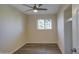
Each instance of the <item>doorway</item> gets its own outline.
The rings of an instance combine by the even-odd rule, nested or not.
[[[69,18],[65,24],[65,53],[68,54],[72,54],[72,18],[70,18],[70,20]]]

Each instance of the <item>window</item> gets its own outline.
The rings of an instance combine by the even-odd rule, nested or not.
[[[52,20],[50,19],[39,19],[38,22],[38,26],[37,24],[38,29],[52,29]]]

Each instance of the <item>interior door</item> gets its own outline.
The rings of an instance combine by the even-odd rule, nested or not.
[[[72,18],[72,28],[73,34],[72,32],[73,36],[73,45],[72,52],[75,54],[79,54],[79,11],[76,11],[76,13]]]
[[[77,30],[77,52],[79,55],[79,9],[77,12],[77,27],[78,25]]]

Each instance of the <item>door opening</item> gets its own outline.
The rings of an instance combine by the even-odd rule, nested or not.
[[[70,18],[65,24],[65,53],[68,54],[72,54],[72,19]]]

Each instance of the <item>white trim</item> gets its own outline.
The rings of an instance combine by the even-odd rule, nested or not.
[[[12,51],[8,53],[13,54],[15,52],[27,43],[26,41],[25,43],[21,45]]]
[[[72,21],[72,18],[70,18],[66,21],[68,22]]]

